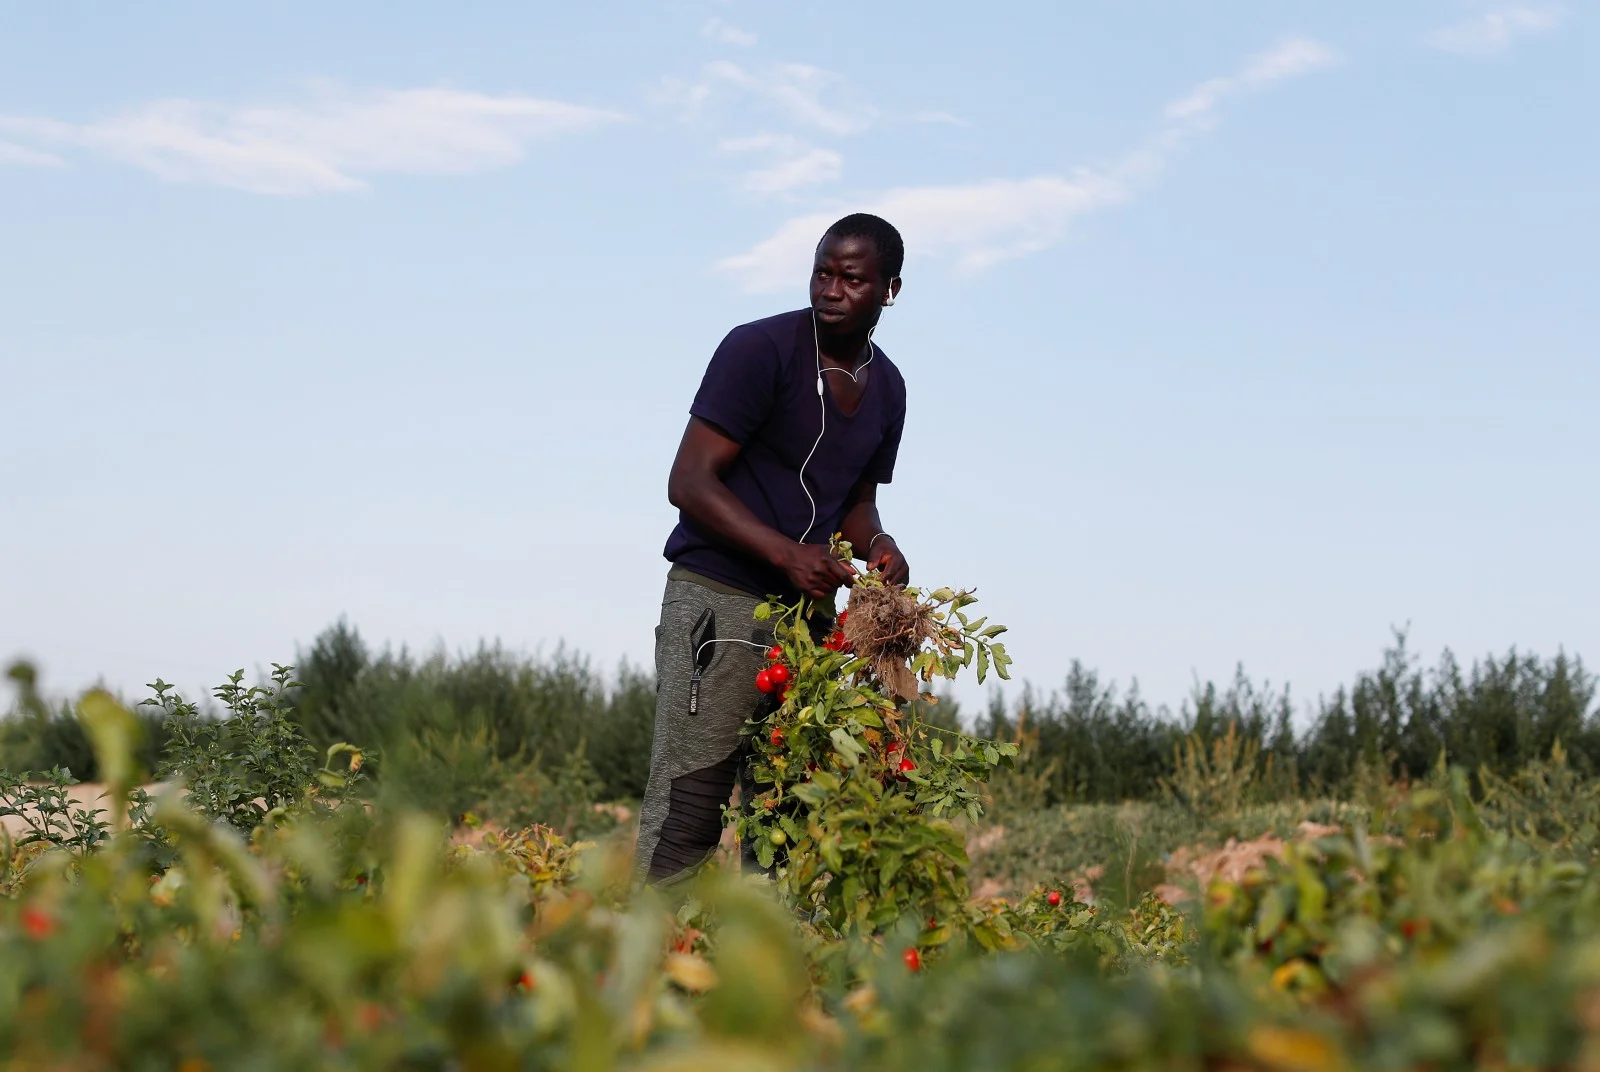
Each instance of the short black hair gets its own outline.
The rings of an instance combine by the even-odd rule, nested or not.
[[[902,238],[897,229],[880,217],[866,213],[855,213],[844,217],[828,228],[823,237],[850,238],[861,238],[869,240],[874,244],[886,282],[900,276],[904,259],[904,246]]]

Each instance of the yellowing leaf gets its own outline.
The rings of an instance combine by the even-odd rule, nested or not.
[[[1323,979],[1318,969],[1304,959],[1297,958],[1280,965],[1273,973],[1271,979],[1272,986],[1280,991],[1295,988],[1301,990],[1323,990]]]
[[[875,988],[870,985],[864,985],[850,992],[843,1001],[844,1007],[859,1016],[877,1005],[877,994]]]
[[[686,990],[695,993],[705,992],[715,987],[717,980],[716,972],[708,962],[698,955],[685,953],[673,953],[668,955],[664,967],[665,974],[672,982]]]
[[[1346,1067],[1342,1057],[1328,1040],[1308,1030],[1264,1025],[1253,1029],[1248,1036],[1247,1048],[1252,1057],[1269,1068],[1286,1072],[1331,1072]]]
[[[707,1041],[688,1048],[671,1049],[659,1056],[642,1064],[629,1066],[644,1072],[702,1072],[709,1069],[737,1069],[741,1072],[781,1072],[794,1067],[788,1055],[779,1050],[727,1042]]]

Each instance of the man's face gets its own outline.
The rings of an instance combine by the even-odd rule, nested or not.
[[[888,281],[882,277],[877,250],[872,242],[864,238],[826,236],[816,251],[810,287],[811,305],[820,327],[829,334],[844,335],[863,333],[876,324],[880,315]]]

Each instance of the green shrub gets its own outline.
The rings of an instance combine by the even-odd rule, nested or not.
[[[76,780],[91,782],[100,780],[94,749],[71,703],[65,701],[52,705],[43,700],[38,693],[34,670],[30,664],[19,662],[10,667],[8,675],[19,691],[19,700],[8,714],[0,715],[0,766],[14,771],[64,769]],[[154,769],[165,738],[161,715],[144,714],[137,718],[140,724],[139,745],[135,758],[145,769]]]
[[[361,741],[373,751],[375,777],[392,793],[413,805],[457,815],[481,804],[494,788],[495,771],[516,771],[530,765],[553,779],[578,751],[599,777],[597,797],[609,800],[639,799],[647,782],[655,693],[653,678],[624,665],[609,688],[585,660],[560,649],[549,658],[524,658],[488,645],[457,659],[440,653],[420,660],[403,650],[372,655],[355,630],[342,621],[323,633],[297,660],[297,677],[303,686],[291,698],[291,715],[319,748],[342,740]]]

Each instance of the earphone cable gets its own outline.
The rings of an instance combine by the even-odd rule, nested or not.
[[[700,654],[707,646],[725,643],[737,643],[766,650],[770,645],[736,638],[722,638],[704,641],[694,652],[694,661],[698,662]]]
[[[826,408],[825,389],[822,376],[824,370],[821,364],[820,337],[818,331],[815,311],[813,308],[811,317],[812,321],[816,364],[816,387],[819,400],[820,425],[819,434],[799,471],[800,484],[811,506],[811,518],[799,542],[804,544],[816,522],[817,504],[804,480],[805,469],[812,459],[825,433],[826,425]],[[847,369],[830,367],[825,371],[842,373],[858,384],[858,375],[871,364],[876,355],[876,349],[872,339],[876,324],[869,330],[867,338],[869,358],[853,371]]]

